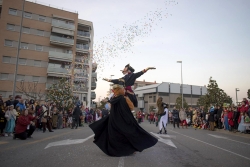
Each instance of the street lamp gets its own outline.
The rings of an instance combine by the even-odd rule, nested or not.
[[[236,105],[238,105],[238,101],[237,92],[240,91],[239,88],[237,88],[235,89],[236,93]]]
[[[112,76],[113,76],[115,75],[110,75],[110,80],[112,80]],[[112,84],[110,84],[110,95],[111,93],[111,88]]]
[[[177,63],[181,63],[181,87],[182,101],[182,109],[183,107],[183,83],[182,70],[182,61],[177,61]]]

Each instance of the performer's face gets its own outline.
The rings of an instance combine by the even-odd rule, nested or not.
[[[121,70],[124,75],[127,74],[128,70],[128,68],[126,67],[122,70]]]

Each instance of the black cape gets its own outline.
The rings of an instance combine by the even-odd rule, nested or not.
[[[138,124],[130,110],[128,105],[124,96],[119,96],[114,98],[110,101],[111,105],[111,110],[109,115],[93,123],[89,126],[93,131],[95,133],[94,142],[103,152],[110,156],[115,156],[117,157],[130,155],[137,151],[140,152],[148,148],[154,146],[157,142],[159,140],[151,135],[138,125]]]

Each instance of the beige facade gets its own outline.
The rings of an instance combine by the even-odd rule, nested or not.
[[[90,94],[89,89],[94,90],[96,87],[96,81],[97,75],[93,69],[92,71],[92,64],[90,59],[92,54],[94,30],[92,22],[82,20],[78,18],[78,13],[54,8],[36,3],[25,1],[23,17],[22,30],[20,45],[19,62],[17,74],[17,86],[21,82],[38,82],[39,88],[45,93],[47,87],[62,77],[70,77],[74,86],[74,93],[86,102],[87,100],[87,94]],[[13,93],[13,86],[16,63],[16,59],[18,47],[19,35],[21,27],[22,10],[23,0],[0,0],[0,84],[0,93],[6,98]],[[95,92],[91,93],[93,100],[95,97]],[[89,70],[93,72],[92,75],[88,75]],[[89,82],[91,82],[91,88],[88,88]]]
[[[138,103],[138,108],[134,109],[137,110],[142,109],[146,112],[148,112],[152,107],[155,108],[157,107],[156,104],[158,98],[161,97],[163,98],[163,102],[168,103],[171,110],[175,106],[176,102],[176,100],[180,95],[181,97],[181,85],[177,83],[162,82],[164,83],[153,84],[136,88],[134,91],[137,97]],[[205,86],[185,85],[184,83],[183,88],[183,96],[185,99],[188,105],[193,107],[197,106],[197,102],[199,98],[207,93],[207,89]]]

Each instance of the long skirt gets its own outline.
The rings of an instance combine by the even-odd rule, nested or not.
[[[15,120],[16,119],[12,118],[8,121],[7,122],[5,130],[5,133],[13,133],[14,132],[15,124]]]

